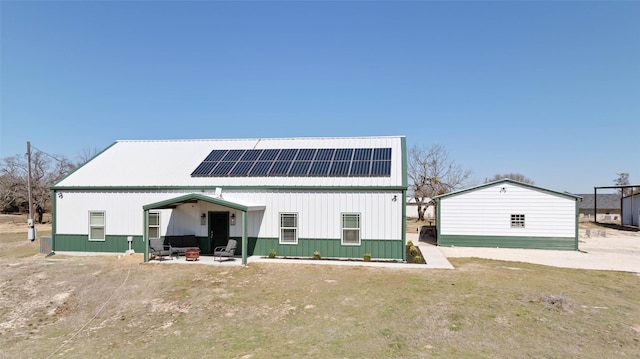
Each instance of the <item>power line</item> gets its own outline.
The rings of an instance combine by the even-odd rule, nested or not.
[[[67,160],[65,161],[64,159],[62,160],[56,157],[55,156],[48,153],[32,145],[30,146],[38,151],[60,163],[70,162]]]

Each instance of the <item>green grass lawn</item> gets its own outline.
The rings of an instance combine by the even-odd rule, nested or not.
[[[199,265],[143,264],[140,255],[121,258],[109,257],[44,257],[23,234],[2,234],[0,241],[0,345],[2,358],[58,358],[206,357],[225,358],[399,358],[600,358],[637,357],[640,352],[640,276],[626,273],[564,269],[519,263],[472,259],[451,259],[456,270],[410,270],[289,264],[252,264],[249,268]],[[559,307],[540,300],[547,295],[559,295],[565,302]]]

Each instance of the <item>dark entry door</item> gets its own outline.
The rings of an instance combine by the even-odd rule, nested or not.
[[[213,253],[214,248],[221,246],[226,246],[229,239],[229,212],[209,212],[209,238],[211,245],[211,253]]]

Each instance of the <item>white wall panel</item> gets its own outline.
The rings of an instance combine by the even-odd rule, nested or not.
[[[507,183],[503,183],[443,198],[440,202],[440,233],[448,235],[484,235],[507,236],[546,236],[569,237],[575,236],[575,200],[550,193]],[[511,214],[525,214],[525,228],[511,228]]]
[[[223,192],[223,200],[244,204],[248,203],[265,206],[265,210],[248,212],[248,237],[279,237],[279,214],[285,212],[298,213],[299,227],[299,237],[304,238],[341,238],[341,213],[361,213],[361,239],[398,239],[402,237],[402,192],[292,191],[245,191],[237,190]],[[188,191],[140,192],[84,192],[62,191],[63,198],[57,199],[57,234],[88,234],[88,214],[90,210],[106,211],[106,231],[108,235],[142,235],[143,227],[143,206],[192,193]],[[201,202],[181,205],[175,209],[161,210],[161,235],[194,234],[198,236],[207,236],[208,226],[200,224],[200,216],[211,211],[236,213],[236,226],[230,226],[230,236],[242,236],[241,212],[217,205]],[[398,200],[392,201],[395,194]]]

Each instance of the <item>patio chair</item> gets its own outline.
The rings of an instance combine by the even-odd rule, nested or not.
[[[171,257],[174,253],[170,245],[164,245],[162,239],[150,239],[149,242],[149,246],[151,251],[150,254],[153,255],[157,256],[161,261],[164,256],[169,256]]]
[[[237,246],[237,241],[232,239],[231,238],[226,246],[216,247],[214,249],[214,261],[217,256],[221,262],[222,258],[222,257],[231,258],[233,257]]]

